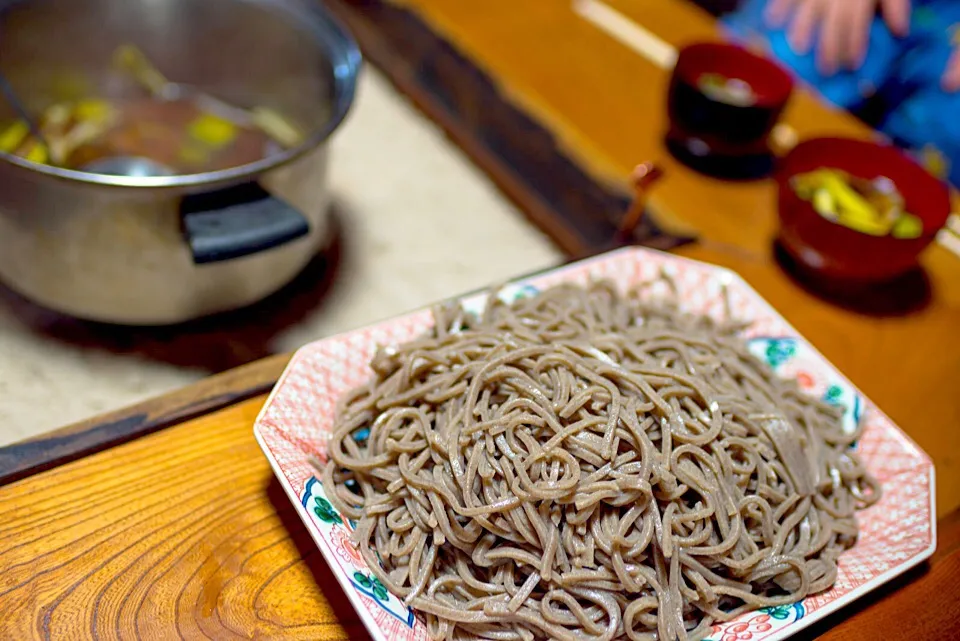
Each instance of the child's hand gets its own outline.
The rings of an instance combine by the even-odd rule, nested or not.
[[[953,52],[949,59],[947,66],[941,78],[941,86],[943,90],[951,93],[960,90],[960,43],[956,43]]]
[[[836,72],[841,64],[851,69],[857,69],[863,64],[867,51],[871,23],[878,8],[882,9],[884,21],[895,35],[904,36],[909,31],[910,0],[771,0],[766,11],[766,20],[775,28],[782,27],[789,21],[788,39],[792,49],[798,54],[803,55],[809,52],[817,29],[821,32],[817,54],[817,64],[821,74],[830,75]]]

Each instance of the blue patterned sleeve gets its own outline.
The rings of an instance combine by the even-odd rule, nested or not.
[[[795,76],[813,87],[831,103],[847,109],[855,109],[874,94],[888,79],[896,59],[902,52],[903,41],[895,37],[878,17],[872,24],[869,42],[869,49],[865,64],[858,71],[844,70],[826,78],[817,71],[815,54],[816,40],[810,53],[801,56],[792,50],[787,40],[786,29],[774,29],[765,24],[763,12],[768,0],[746,0],[737,11],[725,17],[721,22],[732,39],[748,44],[762,42],[772,55],[793,72]]]

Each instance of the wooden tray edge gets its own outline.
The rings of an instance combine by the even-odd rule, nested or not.
[[[188,386],[134,405],[101,415],[19,442],[0,448],[0,487],[40,472],[202,415],[216,411],[269,391],[279,377],[290,358],[291,354],[279,354],[210,377]]]

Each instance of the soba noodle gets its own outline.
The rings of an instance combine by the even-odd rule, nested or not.
[[[841,553],[855,542],[858,531],[855,510],[877,500],[880,488],[849,449],[856,436],[841,431],[840,409],[803,394],[794,381],[782,380],[747,351],[736,326],[682,313],[668,303],[647,303],[639,289],[622,296],[609,281],[588,286],[562,285],[510,305],[492,299],[479,319],[452,305],[435,310],[436,326],[428,335],[399,346],[380,349],[371,364],[374,378],[342,399],[323,472],[324,489],[337,509],[356,522],[356,543],[372,572],[392,592],[423,615],[433,639],[700,640],[714,624],[759,607],[788,604],[833,585]]]

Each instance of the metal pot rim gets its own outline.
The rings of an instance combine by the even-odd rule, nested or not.
[[[306,13],[311,20],[311,25],[327,48],[334,78],[334,93],[331,116],[324,125],[296,147],[287,149],[254,162],[216,171],[168,176],[131,177],[93,173],[38,163],[0,150],[0,161],[53,178],[96,186],[150,189],[204,187],[250,180],[296,159],[325,142],[346,116],[353,102],[362,56],[353,38],[334,16],[315,5],[296,9],[297,13]]]

